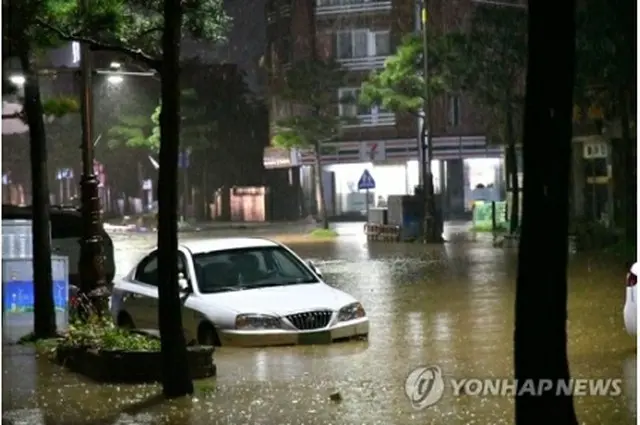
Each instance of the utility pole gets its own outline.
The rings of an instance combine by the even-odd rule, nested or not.
[[[422,162],[421,167],[423,177],[422,188],[424,200],[424,220],[423,229],[425,242],[430,243],[441,242],[441,237],[439,233],[439,229],[436,229],[435,204],[434,196],[433,179],[431,171],[432,149],[432,132],[430,128],[431,102],[430,103],[429,91],[428,44],[427,21],[428,19],[427,0],[422,0],[421,15],[423,43],[423,76],[424,80],[423,95],[423,119],[420,145],[421,143],[421,158]]]
[[[99,183],[93,167],[94,159],[93,120],[92,63],[91,52],[88,44],[84,43],[81,46],[81,115],[82,137],[81,147],[82,155],[81,202],[81,207],[83,222],[83,235],[80,241],[81,248],[78,268],[81,280],[81,292],[87,296],[100,314],[107,309],[107,293],[104,265],[104,256],[102,235],[101,210],[99,194]],[[89,11],[89,0],[79,0],[81,11]]]

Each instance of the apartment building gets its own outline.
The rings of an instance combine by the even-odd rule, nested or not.
[[[416,0],[315,0],[315,8],[312,0],[268,0],[267,5],[267,64],[269,69],[268,88],[271,121],[296,112],[279,100],[278,95],[282,77],[288,65],[311,54],[311,43],[316,42],[318,56],[337,59],[348,72],[348,82],[335,95],[340,98],[348,94],[357,97],[361,84],[372,71],[382,69],[386,58],[393,54],[404,35],[420,30],[420,3]],[[357,105],[341,105],[336,113],[357,118],[356,123],[345,127],[338,141],[323,145],[322,158],[324,165],[338,164],[371,163],[377,165],[402,164],[408,176],[402,185],[408,191],[417,182],[419,134],[420,122],[412,115],[387,111],[379,107],[368,108]],[[462,164],[464,158],[501,158],[501,148],[488,146],[482,114],[464,93],[450,93],[433,99],[431,120],[432,142],[436,185],[448,186],[454,190],[455,204],[465,204],[463,182],[468,179],[468,167]],[[429,5],[429,24],[439,31],[457,30],[466,24],[474,6],[475,0],[430,0]],[[291,157],[291,165],[313,164],[314,153],[304,151]]]

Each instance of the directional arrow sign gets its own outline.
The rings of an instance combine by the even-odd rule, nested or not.
[[[364,190],[375,189],[376,186],[375,181],[371,175],[368,170],[365,169],[358,182],[358,190]]]

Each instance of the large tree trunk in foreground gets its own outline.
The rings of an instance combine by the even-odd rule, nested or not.
[[[36,70],[31,61],[31,54],[30,47],[25,43],[20,52],[20,62],[26,79],[24,87],[24,111],[29,129],[33,219],[32,224],[33,250],[34,311],[34,338],[49,338],[55,336],[56,330],[51,260],[50,219],[50,206],[48,182],[46,140],[44,121],[44,112],[41,100],[38,78]]]
[[[551,4],[529,1],[529,51],[524,130],[524,198],[517,280],[514,345],[515,375],[520,391],[527,378],[537,387],[542,379],[552,379],[555,388],[543,394],[518,393],[515,400],[515,418],[518,425],[549,423],[567,425],[577,425],[572,396],[556,395],[554,391],[559,380],[568,380],[570,376],[567,353],[567,282],[569,194],[569,181],[571,158],[572,100],[574,73],[575,0]]]
[[[188,367],[186,346],[181,317],[181,305],[178,283],[178,240],[177,236],[178,202],[178,161],[180,126],[179,106],[180,102],[179,73],[179,62],[181,27],[181,0],[164,0],[164,16],[165,24],[162,42],[163,52],[161,88],[162,106],[160,117],[160,130],[161,140],[159,158],[158,201],[159,212],[158,229],[158,274],[159,278],[158,293],[159,298],[158,319],[161,341],[163,376],[162,381],[164,396],[171,398],[192,394],[194,390]]]
[[[315,146],[315,157],[316,179],[316,186],[318,194],[319,200],[318,216],[319,216],[321,223],[323,229],[329,229],[329,225],[327,211],[325,194],[324,185],[322,164],[321,159],[321,152],[320,143],[316,141]]]

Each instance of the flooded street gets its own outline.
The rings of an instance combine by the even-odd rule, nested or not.
[[[364,304],[371,322],[369,341],[327,345],[254,349],[221,347],[215,354],[219,377],[197,384],[197,395],[191,400],[168,402],[152,397],[160,392],[157,386],[101,386],[71,374],[43,359],[36,360],[30,347],[6,347],[3,351],[3,417],[15,424],[105,424],[165,424],[170,425],[241,424],[403,424],[513,424],[513,401],[510,397],[465,395],[456,398],[448,387],[439,403],[420,411],[412,409],[404,389],[406,376],[416,367],[433,364],[441,367],[446,378],[509,378],[512,373],[513,312],[517,259],[514,251],[492,247],[490,235],[481,235],[475,240],[456,232],[464,227],[449,227],[449,243],[435,248],[416,244],[367,243],[360,224],[338,225],[340,237],[335,242],[301,241],[289,244],[303,257],[311,259],[323,272],[328,283],[353,295]],[[624,297],[624,268],[575,256],[570,265],[569,347],[571,372],[574,378],[622,378],[623,396],[577,397],[575,401],[581,424],[636,424],[636,340],[625,333],[622,316]],[[125,274],[140,255],[155,244],[155,234],[135,235],[114,235],[118,274]],[[196,233],[182,238],[202,237]]]

